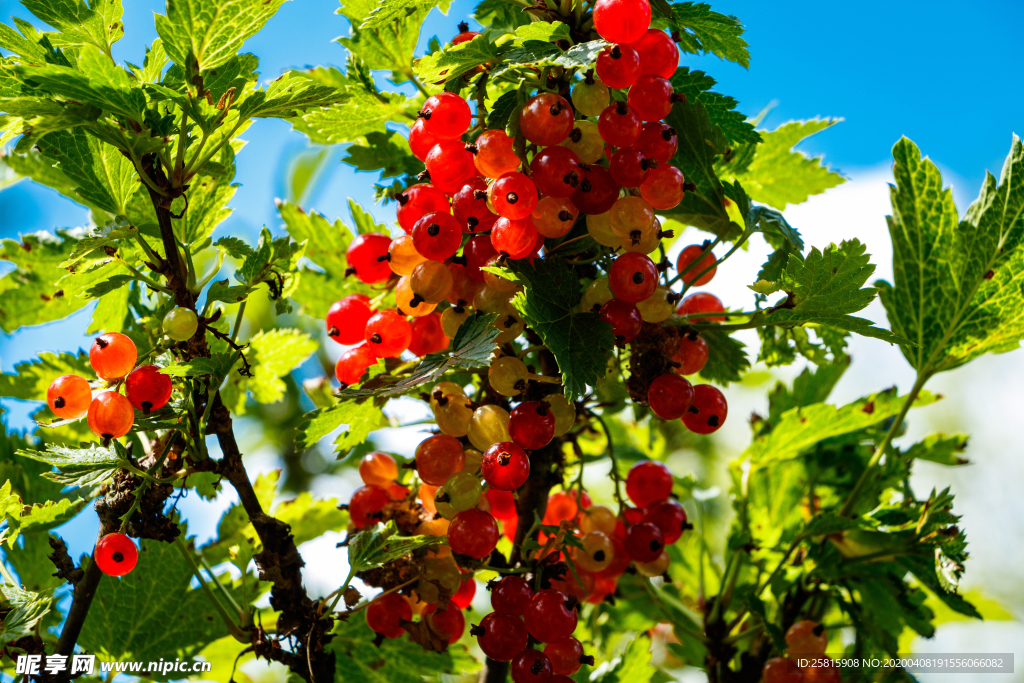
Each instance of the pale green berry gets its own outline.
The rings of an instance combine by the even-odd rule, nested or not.
[[[164,333],[173,340],[178,341],[186,341],[192,338],[195,334],[198,328],[198,318],[196,312],[190,309],[178,307],[173,309],[166,314],[163,320],[163,325]]]

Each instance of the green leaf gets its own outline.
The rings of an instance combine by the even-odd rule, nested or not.
[[[737,18],[712,11],[709,5],[702,3],[686,2],[671,5],[672,11],[671,16],[665,17],[671,27],[677,30],[680,35],[678,42],[681,49],[691,53],[709,52],[723,59],[735,62],[748,69],[750,58],[746,43],[741,37],[745,29]]]
[[[84,202],[115,215],[125,215],[128,202],[139,188],[140,182],[133,165],[118,149],[78,129],[70,132],[63,131],[48,134],[37,143],[42,153],[54,163],[57,169],[75,185],[77,193]]]
[[[358,617],[345,621],[339,620],[333,631],[327,649],[335,654],[337,670],[344,673],[344,683],[421,683],[440,674],[457,672],[461,666],[457,665],[453,657],[454,651],[462,650],[461,646],[451,645],[446,653],[429,652],[418,646],[412,646],[403,639],[386,639],[379,646],[375,644],[373,632],[366,627],[365,619]],[[468,667],[470,662],[461,662]]]
[[[349,517],[347,513],[338,509],[338,499],[316,500],[307,492],[302,492],[296,497],[275,506],[271,513],[277,519],[289,525],[296,545],[315,539],[330,531],[341,531],[347,524]]]
[[[37,358],[14,365],[14,374],[4,373],[0,375],[0,396],[37,401],[45,401],[47,389],[52,381],[60,375],[68,374],[89,375],[92,370],[87,353],[80,352],[76,355],[67,353],[56,354],[44,351],[39,353]]]
[[[381,171],[381,178],[414,176],[422,170],[424,164],[411,153],[407,138],[396,132],[386,131],[384,132],[371,132],[365,136],[365,144],[356,143],[346,147],[346,156],[341,160],[361,171]]]
[[[781,213],[767,207],[752,204],[744,188],[737,180],[723,185],[726,196],[734,202],[738,211],[743,218],[747,231],[764,233],[766,239],[770,245],[780,248],[787,242],[789,248],[784,252],[787,256],[792,253],[801,253],[805,245],[798,231],[787,222]]]
[[[629,642],[624,653],[610,664],[613,664],[600,679],[600,683],[648,683],[657,670],[651,664],[651,642],[648,637],[641,635],[635,635]]]
[[[283,399],[286,391],[286,385],[280,378],[286,375],[303,363],[318,347],[318,343],[310,336],[295,329],[280,328],[267,331],[260,331],[250,339],[247,357],[252,366],[253,375],[248,381],[248,389],[252,394],[254,399],[261,403],[274,403]]]
[[[490,109],[487,116],[487,129],[505,129],[507,126],[513,113],[518,110],[521,106],[518,90],[509,90],[500,95],[491,105]]]
[[[350,20],[350,34],[348,38],[341,38],[337,40],[362,62],[368,70],[389,70],[394,83],[409,81],[412,71],[413,56],[419,39],[419,31],[424,19],[436,3],[429,0],[396,0],[381,0],[344,0],[338,12]],[[390,15],[390,19],[382,24],[380,17]],[[388,8],[394,8],[395,12],[389,12]],[[351,65],[348,74],[353,75]]]
[[[915,443],[903,452],[904,458],[924,460],[950,466],[968,464],[968,460],[962,456],[969,438],[967,434],[955,434],[949,435],[939,433],[930,435],[923,440]]]
[[[312,110],[291,120],[295,129],[305,134],[316,144],[330,144],[358,141],[369,133],[384,131],[386,122],[395,121],[413,122],[419,107],[416,100],[410,100],[404,95],[397,93],[383,93],[368,88],[365,84],[350,81],[345,75],[335,69],[320,69],[311,70],[310,76],[319,82],[336,86],[348,99],[339,104]]]
[[[61,171],[54,166],[53,160],[42,155],[35,147],[22,154],[8,154],[0,156],[4,164],[21,177],[30,179],[40,184],[53,189],[76,202],[81,202],[85,200],[75,191],[76,184]]]
[[[587,385],[594,386],[605,374],[614,343],[611,327],[593,312],[578,312],[574,310],[580,299],[581,289],[576,272],[560,258],[536,259],[532,268],[526,260],[509,262],[509,267],[520,279],[528,283],[525,290],[516,295],[512,303],[523,316],[528,326],[538,334],[554,355],[562,375],[566,398],[571,401],[585,394]]]
[[[738,102],[733,98],[709,90],[717,84],[715,80],[702,71],[690,71],[688,67],[679,67],[671,79],[674,91],[685,95],[690,102],[700,102],[705,109],[712,124],[720,127],[727,140],[745,145],[751,145],[760,141],[761,137],[747,117],[736,109]]]
[[[793,381],[791,389],[781,382],[768,394],[769,404],[769,421],[774,424],[782,414],[791,409],[824,402],[850,365],[850,356],[842,355],[833,362],[813,368],[807,366]]]
[[[229,370],[235,353],[217,353],[210,357],[199,357],[184,361],[175,361],[160,370],[161,373],[173,377],[197,377],[210,376],[223,378]]]
[[[168,56],[177,64],[187,68],[190,56],[196,61],[199,69],[214,69],[235,56],[245,41],[257,33],[276,12],[285,0],[265,0],[258,2],[247,0],[167,0],[167,15],[155,15],[156,28]]]
[[[224,250],[228,255],[234,258],[243,260],[253,255],[254,251],[251,246],[241,239],[236,237],[226,236],[218,239],[213,245]]]
[[[360,29],[386,28],[411,16],[415,15],[420,22],[427,12],[434,7],[440,5],[441,11],[446,13],[451,0],[378,0],[375,6],[359,26]]]
[[[479,66],[489,63],[499,63],[502,50],[484,33],[468,41],[452,46],[447,46],[440,51],[417,60],[414,70],[417,76],[423,82],[433,84],[441,80],[450,81],[457,78]]]
[[[288,118],[296,116],[312,108],[329,106],[343,102],[349,97],[330,86],[317,83],[304,72],[288,71],[272,82],[266,90],[257,90],[250,93],[239,105],[239,114],[241,118]]]
[[[23,0],[22,4],[39,19],[60,31],[60,41],[64,46],[93,45],[109,55],[111,45],[124,35],[121,0],[92,0],[89,6],[80,0]]]
[[[35,635],[43,619],[49,612],[53,605],[53,596],[49,592],[37,593],[24,590],[19,587],[8,585],[1,585],[0,589],[10,609],[5,615],[0,630],[0,646],[4,647],[22,638]]]
[[[176,199],[172,204],[172,214],[181,214],[181,218],[172,220],[175,235],[179,241],[194,248],[207,240],[218,226],[230,216],[232,212],[228,205],[239,186],[205,175],[197,175],[190,181],[187,193],[187,204],[184,197]]]
[[[394,520],[390,520],[385,524],[378,524],[371,528],[364,529],[354,536],[348,546],[348,560],[351,571],[357,573],[382,566],[406,555],[417,549],[443,544],[445,539],[438,536],[400,536]]]
[[[898,414],[905,400],[895,389],[889,389],[838,408],[824,403],[819,403],[792,409],[784,413],[771,431],[766,435],[757,438],[746,450],[743,457],[756,466],[766,466],[796,457],[822,440],[858,431],[873,426]],[[935,396],[924,391],[914,402],[914,406],[925,406],[937,400]]]
[[[742,342],[728,335],[725,331],[709,329],[700,333],[708,345],[708,361],[700,372],[702,378],[724,385],[741,380],[742,376],[750,366],[749,360],[744,350],[745,346]]]
[[[96,443],[84,448],[72,448],[54,444],[47,444],[47,450],[19,450],[18,455],[42,462],[57,468],[57,472],[44,472],[43,477],[67,486],[86,487],[96,485],[109,479],[117,470],[125,465],[126,461],[116,453],[114,447],[103,447]]]
[[[893,246],[894,284],[877,282],[893,331],[912,341],[916,346],[902,348],[905,356],[919,374],[926,375],[957,367],[987,352],[1001,353],[1018,348],[1024,333],[1024,249],[1020,248],[1024,230],[1024,146],[1016,135],[998,183],[993,175],[987,174],[979,196],[960,221],[949,189],[943,189],[940,171],[905,137],[894,148],[896,186],[890,190],[894,214],[888,220]]]
[[[315,212],[306,212],[295,204],[280,202],[277,207],[289,234],[298,242],[306,241],[306,256],[314,263],[332,277],[344,278],[347,267],[346,251],[354,236],[352,232],[339,218],[332,224],[323,216]]]
[[[362,234],[379,233],[387,234],[388,230],[384,224],[377,223],[371,214],[364,209],[356,201],[349,197],[348,204],[350,213],[356,233],[362,235]]]
[[[566,40],[570,39],[570,32],[569,25],[561,22],[552,22],[538,21],[521,26],[514,31],[516,37],[520,40],[524,42],[532,40],[552,43],[561,40]]]
[[[295,446],[296,451],[302,451],[312,446],[325,436],[343,425],[348,426],[334,442],[339,450],[346,450],[365,441],[369,433],[388,424],[379,406],[373,401],[358,402],[347,399],[327,408],[315,410],[305,415],[303,421],[297,426]]]

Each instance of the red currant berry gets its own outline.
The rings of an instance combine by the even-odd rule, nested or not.
[[[386,489],[375,485],[366,485],[356,490],[353,494],[348,507],[351,522],[358,529],[375,525],[381,518],[381,513],[385,506],[391,502],[391,498]]]
[[[170,376],[160,373],[160,367],[155,365],[141,366],[130,373],[125,381],[125,393],[132,406],[146,414],[159,409],[166,405],[171,396],[173,388]]]
[[[579,510],[579,505],[576,498],[571,494],[563,491],[559,491],[549,496],[543,517],[541,522],[545,525],[557,526],[563,521],[571,520],[577,517]]]
[[[364,484],[386,488],[395,482],[398,476],[398,467],[393,457],[386,453],[375,451],[369,453],[362,458],[358,467],[359,474]]]
[[[47,391],[47,402],[52,412],[58,417],[64,419],[78,419],[87,413],[92,400],[92,392],[88,382],[82,377],[75,375],[62,375],[54,380],[50,385]]]
[[[466,144],[456,140],[442,140],[430,151],[425,162],[426,168],[432,184],[445,193],[450,195],[454,194],[469,180],[477,175],[474,153],[466,149]]]
[[[619,256],[612,264],[609,270],[609,286],[613,294],[618,298],[631,303],[635,303],[645,300],[653,294],[658,285],[658,274],[656,265],[647,255],[635,252],[629,252]]]
[[[325,323],[329,337],[339,344],[350,345],[358,343],[363,340],[366,323],[372,315],[368,297],[362,294],[351,294],[334,303],[330,308],[325,319]]]
[[[724,423],[727,417],[728,407],[725,397],[717,388],[710,385],[703,384],[694,386],[694,399],[690,409],[682,418],[684,425],[693,432],[700,434],[710,434],[718,430]]]
[[[584,170],[579,189],[569,197],[572,202],[580,212],[589,215],[596,215],[607,213],[619,197],[620,187],[614,180],[606,167],[602,166],[591,165],[586,167],[580,166]]]
[[[677,259],[676,267],[679,272],[689,269],[682,277],[683,281],[688,285],[702,286],[709,283],[713,278],[717,269],[715,264],[716,260],[714,254],[709,251],[702,259],[702,254],[710,243],[706,242],[702,245],[691,245],[682,250]],[[699,259],[699,263],[692,266],[690,265]]]
[[[538,235],[531,218],[527,218],[519,220],[512,220],[505,218],[499,218],[491,232],[490,237],[492,246],[496,252],[514,260],[524,258],[530,255],[536,246]]]
[[[419,117],[424,123],[426,130],[440,140],[453,140],[462,136],[470,126],[472,118],[472,114],[469,104],[460,96],[454,93],[442,92],[428,98],[419,113]]]
[[[90,349],[90,362],[98,377],[107,380],[116,380],[125,377],[135,365],[137,358],[137,350],[133,341],[128,337],[119,333],[108,333],[100,336],[95,339]]]
[[[512,492],[502,491],[490,486],[485,495],[489,503],[491,513],[497,520],[502,521],[517,518],[516,500]]]
[[[650,122],[659,121],[668,116],[671,111],[675,96],[672,85],[667,79],[654,75],[641,75],[629,90],[628,97],[629,105],[643,121]]]
[[[465,459],[464,451],[462,445],[456,438],[442,434],[429,437],[420,443],[416,450],[415,457],[416,467],[420,477],[425,483],[434,486],[442,486],[451,475],[462,470]]]
[[[824,653],[828,644],[828,639],[823,626],[817,622],[809,620],[796,621],[787,631],[785,637],[788,652],[792,654],[811,655],[819,655]]]
[[[669,498],[673,484],[673,477],[669,469],[664,463],[654,460],[642,460],[633,465],[627,477],[626,486],[627,495],[638,508],[645,508],[652,503]],[[636,517],[641,518],[643,513],[638,513]]]
[[[113,438],[120,438],[130,431],[134,422],[134,410],[129,400],[122,395],[114,391],[102,391],[94,397],[87,412],[87,421],[90,428],[93,433],[105,440]]]
[[[397,218],[400,225],[407,234],[411,234],[416,222],[425,214],[439,211],[447,213],[450,209],[450,204],[447,195],[432,184],[416,184],[396,196],[399,206],[397,212]]]
[[[477,177],[468,181],[456,194],[453,199],[453,211],[456,218],[462,225],[463,231],[468,233],[483,232],[491,229],[498,216],[487,207],[487,184],[483,178]]]
[[[682,173],[678,168],[665,164],[651,170],[647,178],[640,187],[641,196],[645,199],[655,208],[661,210],[667,210],[676,207],[682,200],[685,194],[683,188],[684,179]]]
[[[518,169],[521,161],[514,151],[512,138],[508,136],[504,130],[492,129],[483,132],[474,143],[477,149],[475,160],[476,167],[480,174],[489,178],[499,178],[504,174]]]
[[[480,288],[480,283],[473,279],[470,269],[466,266],[454,263],[449,263],[449,269],[452,275],[453,282],[451,290],[448,295],[447,299],[454,306],[466,306],[471,304]],[[489,245],[489,235],[486,239]]]
[[[440,636],[447,638],[449,644],[453,644],[461,638],[465,627],[465,619],[461,609],[455,602],[453,597],[446,610],[436,611],[436,605],[429,605],[424,611],[424,617],[429,620],[429,623]]]
[[[633,341],[640,333],[643,323],[641,314],[634,304],[619,299],[613,298],[601,306],[599,314],[602,320],[611,325],[613,334],[620,345]]]
[[[454,46],[462,43],[467,42],[480,35],[480,33],[478,32],[468,30],[468,23],[463,22],[458,25],[460,33],[455,36],[451,41],[451,45]]]
[[[366,610],[366,621],[370,629],[388,639],[396,639],[404,635],[405,630],[401,625],[401,621],[412,621],[412,608],[404,597],[396,593],[389,593],[379,597],[369,604]]]
[[[571,636],[576,627],[578,616],[565,594],[553,589],[544,589],[534,595],[524,615],[526,628],[535,639],[545,643],[560,641]]]
[[[463,248],[463,254],[465,258],[469,276],[477,282],[484,283],[484,275],[480,269],[492,258],[498,254],[492,243],[490,235],[478,235],[469,239]]]
[[[524,401],[511,411],[508,427],[509,434],[514,442],[524,449],[531,450],[541,448],[549,443],[554,436],[555,426],[554,414],[550,411],[546,403],[535,401]]]
[[[539,235],[546,238],[558,238],[567,234],[572,228],[578,215],[578,209],[567,199],[548,196],[541,199],[531,218]]]
[[[102,572],[110,576],[123,576],[129,573],[135,568],[138,558],[138,549],[132,540],[127,536],[121,533],[109,533],[100,538],[96,544],[94,552],[94,560]]]
[[[598,120],[598,128],[601,138],[611,145],[617,147],[625,147],[633,144],[640,135],[642,128],[642,122],[636,111],[625,102],[620,101],[610,105],[603,111]]]
[[[492,183],[489,188],[489,196],[494,207],[499,215],[511,220],[520,220],[528,218],[532,213],[538,201],[537,187],[531,179],[518,171],[504,174]]]
[[[409,322],[395,311],[386,310],[378,312],[368,320],[365,330],[365,338],[367,347],[379,358],[396,357],[406,350],[411,342],[412,330]]]
[[[637,40],[629,45],[638,53],[640,62],[640,75],[652,74],[668,79],[672,78],[678,66],[679,54],[676,44],[668,34],[661,30],[650,28]]]
[[[387,257],[391,241],[389,236],[378,233],[365,233],[357,236],[349,245],[346,256],[349,267],[360,281],[367,284],[378,284],[386,281],[391,277],[392,273]]]
[[[652,122],[644,125],[638,138],[633,144],[646,158],[655,160],[660,164],[666,164],[673,158],[677,150],[678,144],[675,130],[666,124],[659,122]]]
[[[814,663],[803,669],[802,678],[802,683],[840,683],[841,679],[840,669],[830,657],[823,655],[818,655],[813,658]]]
[[[596,64],[596,70],[598,77],[607,87],[615,89],[625,89],[633,85],[640,73],[640,62],[638,53],[631,47],[626,45],[614,45],[600,52]]]
[[[593,665],[593,659],[585,657],[583,647],[579,640],[573,637],[549,643],[544,647],[544,652],[551,661],[553,673],[557,675],[570,676],[576,673],[581,667],[582,663],[588,658]]]
[[[804,679],[803,672],[794,661],[786,657],[775,657],[767,661],[762,668],[762,683],[803,683]]]
[[[624,541],[624,545],[626,552],[633,561],[644,563],[652,562],[659,558],[664,548],[664,537],[660,529],[653,524],[641,522],[629,528]]]
[[[535,155],[530,165],[531,177],[537,188],[547,196],[557,198],[566,198],[570,196],[578,189],[582,173],[579,167],[579,160],[575,152],[568,148],[558,145],[546,147]]]
[[[350,349],[341,355],[336,364],[335,371],[336,377],[343,386],[358,384],[368,368],[376,364],[377,357],[372,349],[365,343]]]
[[[513,683],[545,683],[550,681],[553,669],[552,664],[548,657],[541,651],[527,648],[521,651],[511,661],[510,670]]]
[[[631,43],[640,39],[646,32],[651,22],[651,10],[648,0],[597,0],[594,6],[593,15],[594,27],[600,36],[609,42],[616,43]]]
[[[693,397],[693,389],[690,382],[676,374],[668,373],[655,378],[649,386],[647,398],[653,412],[659,417],[666,420],[680,419],[686,412],[692,403]]]
[[[520,116],[520,128],[525,138],[530,142],[543,146],[557,145],[568,137],[573,128],[574,122],[573,110],[565,99],[555,93],[541,93],[530,99],[526,104]]]
[[[427,130],[424,119],[417,119],[410,131],[408,139],[410,149],[415,157],[421,161],[425,160],[430,151],[440,139]]]
[[[567,676],[556,674],[550,677],[547,681],[547,683],[574,683],[573,679]],[[595,602],[588,600],[594,604],[598,604],[603,601],[604,597],[609,593],[614,592],[614,588],[604,595],[602,599]]]
[[[688,296],[682,300],[676,311],[677,314],[687,316],[700,314],[724,312],[725,308],[721,301],[715,295],[704,292],[698,292]],[[693,320],[704,322],[724,322],[726,317],[716,316],[698,316]]]
[[[709,351],[706,341],[702,338],[693,333],[681,338],[679,349],[671,360],[679,365],[674,371],[682,375],[689,375],[699,372],[704,368],[709,356]]]
[[[425,258],[437,261],[442,261],[453,256],[461,245],[463,231],[459,223],[452,215],[442,212],[432,212],[425,215],[418,220],[412,231],[412,235],[416,249]]]
[[[620,149],[612,155],[609,164],[609,170],[613,179],[620,185],[624,187],[639,187],[647,177],[649,170],[655,166],[657,162],[645,158],[641,152],[633,146],[629,146]]]
[[[472,628],[471,633],[477,637],[479,646],[486,656],[496,661],[507,662],[526,647],[528,642],[528,632],[521,619],[513,615],[494,612],[484,616],[479,625]]]
[[[629,567],[631,561],[625,549],[624,543],[625,529],[623,525],[621,536],[612,536],[611,539],[613,550],[613,558],[611,564],[606,568],[595,575],[598,579],[615,579],[625,573]],[[615,592],[613,588],[610,592]]]
[[[527,480],[530,470],[529,458],[523,449],[514,442],[500,442],[491,445],[483,455],[480,466],[481,475],[493,490],[510,492],[519,489]]]
[[[518,576],[506,576],[490,585],[492,607],[494,612],[522,617],[525,613],[534,595],[530,585],[526,580]]]
[[[416,356],[421,357],[444,350],[448,347],[450,340],[444,333],[440,314],[434,312],[416,319],[411,324],[412,334],[408,350]]]
[[[448,529],[448,541],[452,552],[475,559],[482,559],[490,555],[496,545],[500,535],[497,524],[491,514],[475,507],[458,513],[452,520]]]
[[[476,581],[472,573],[467,573],[459,588],[452,596],[451,601],[461,609],[466,609],[471,605],[476,592]]]
[[[664,500],[651,504],[644,513],[642,521],[653,524],[661,530],[666,545],[673,543],[678,540],[686,529],[690,528],[687,521],[687,516],[682,506],[675,500],[670,497]]]

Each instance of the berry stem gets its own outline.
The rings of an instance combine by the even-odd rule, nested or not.
[[[620,478],[613,440],[607,425],[601,416],[591,410],[587,410],[585,414],[591,417],[599,423],[606,436],[608,455],[611,461],[611,475],[614,481],[614,496],[619,505],[620,510],[624,510],[629,507],[622,496],[621,487],[621,478]]]
[[[241,643],[248,643],[249,639],[239,626],[230,616],[215,595],[202,575],[202,573],[190,551],[186,548],[179,535],[173,541],[187,561],[205,594],[224,622],[230,634]]]

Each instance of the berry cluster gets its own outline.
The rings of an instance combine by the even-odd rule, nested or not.
[[[802,668],[798,665],[796,660],[790,656],[776,657],[767,661],[762,670],[762,683],[839,683],[841,679],[840,670],[825,653],[828,641],[822,625],[810,620],[796,621],[787,631],[785,637],[788,652],[800,658],[814,660],[812,665]]]

